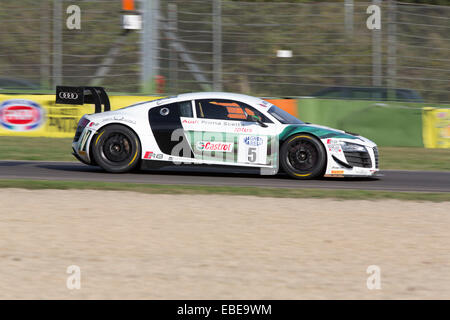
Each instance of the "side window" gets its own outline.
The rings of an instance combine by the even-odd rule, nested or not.
[[[197,116],[199,118],[214,119],[225,120],[246,121],[246,114],[251,115],[255,115],[260,118],[263,122],[268,123],[272,123],[272,121],[259,111],[248,105],[239,101],[219,99],[205,99],[201,100],[197,100],[195,101]]]
[[[180,116],[183,117],[193,117],[192,106],[191,101],[184,101],[179,103],[180,111]]]
[[[151,108],[149,114],[150,117],[157,118],[161,121],[166,122],[178,121],[180,117],[193,117],[192,107],[190,101],[185,101],[183,102],[174,103],[163,105],[157,107]]]

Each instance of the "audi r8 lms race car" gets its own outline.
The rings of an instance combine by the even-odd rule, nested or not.
[[[331,128],[303,122],[280,108],[260,98],[239,94],[216,92],[189,93],[135,104],[118,110],[101,112],[102,105],[109,111],[109,100],[103,88],[95,87],[57,87],[57,103],[75,104],[96,103],[96,113],[84,115],[79,121],[72,146],[74,156],[83,163],[101,166],[105,171],[118,173],[127,172],[144,164],[152,166],[195,164],[259,168],[260,174],[273,175],[282,170],[295,179],[310,179],[323,176],[332,177],[371,177],[378,171],[378,153],[376,144],[368,139],[358,135]]]

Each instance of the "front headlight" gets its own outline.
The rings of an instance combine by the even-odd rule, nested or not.
[[[367,151],[365,147],[361,145],[347,142],[341,142],[341,146],[343,151],[346,152],[365,152]]]

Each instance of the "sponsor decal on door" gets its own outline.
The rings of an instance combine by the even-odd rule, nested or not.
[[[243,135],[239,137],[238,156],[238,163],[262,164],[266,164],[267,160],[267,136],[247,136]]]

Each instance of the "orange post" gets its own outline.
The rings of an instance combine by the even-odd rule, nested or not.
[[[134,0],[122,0],[122,9],[126,11],[133,11],[135,8],[134,4]]]
[[[271,103],[277,106],[287,112],[296,117],[298,117],[297,104],[297,100],[295,99],[264,99]]]

